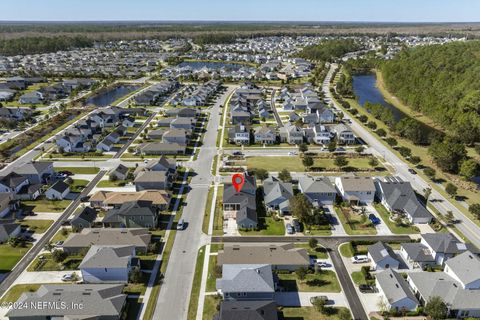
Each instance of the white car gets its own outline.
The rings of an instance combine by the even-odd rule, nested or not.
[[[319,267],[325,268],[330,267],[330,264],[326,261],[320,260],[316,260],[316,265]]]
[[[353,257],[352,258],[352,263],[357,264],[361,263],[365,263],[369,262],[369,259],[367,255],[357,255]]]
[[[66,274],[62,276],[61,280],[64,281],[73,281],[74,279],[74,275],[72,274]]]
[[[297,155],[297,152],[288,152],[288,155]]]

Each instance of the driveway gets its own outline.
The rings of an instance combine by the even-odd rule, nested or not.
[[[370,206],[366,206],[366,214],[368,218],[368,215],[373,214],[382,221],[381,222],[381,223],[375,225],[376,230],[378,235],[391,235],[393,234],[387,225],[383,220],[381,216],[378,213],[373,206],[369,205]]]
[[[237,224],[235,219],[231,218],[230,218],[225,222],[224,223],[224,236],[240,236],[240,233],[239,233]]]
[[[14,285],[19,284],[47,283],[64,283],[61,279],[63,275],[68,274],[75,272],[81,281],[81,274],[78,270],[76,271],[51,271],[31,272],[25,271],[18,277],[14,283]]]
[[[334,209],[333,205],[327,205],[326,208],[330,214],[332,218],[332,223],[331,221],[332,229],[332,235],[336,235],[343,236],[347,235],[347,234],[342,224],[339,219],[338,215]]]
[[[345,297],[343,293],[319,292],[276,292],[274,298],[278,305],[282,306],[293,307],[304,307],[313,306],[310,302],[310,297],[321,296],[327,296],[329,300],[329,303],[334,303],[329,305],[349,307]]]

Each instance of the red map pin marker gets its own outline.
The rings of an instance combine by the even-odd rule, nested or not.
[[[245,181],[244,176],[244,175],[240,173],[237,173],[232,176],[232,183],[235,188],[237,192],[237,194],[241,190],[243,186]]]

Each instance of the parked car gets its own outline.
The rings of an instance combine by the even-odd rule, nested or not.
[[[327,304],[329,300],[327,296],[321,295],[323,296],[314,296],[310,298],[310,302],[311,304],[315,304],[316,301],[321,300],[325,302],[325,304]]]
[[[240,151],[235,151],[234,150],[233,155],[240,156],[244,154]]]
[[[288,152],[288,155],[297,155],[297,152],[293,152],[295,151],[291,152]]]
[[[317,260],[316,261],[316,265],[319,267],[325,268],[330,267],[330,265],[327,261]]]
[[[410,173],[415,175],[418,173],[413,169],[409,168],[408,171]]]
[[[67,175],[63,173],[58,172],[56,173],[55,173],[54,177],[58,179],[64,179],[68,177]]]
[[[369,262],[369,259],[367,255],[357,255],[353,257],[352,258],[352,263],[357,264],[361,263],[365,263]]]
[[[64,244],[64,241],[62,240],[58,241],[57,240],[54,244],[54,246],[58,246],[56,247],[61,246]]]
[[[85,196],[81,198],[80,201],[83,202],[89,202],[90,198],[90,196]]]
[[[371,222],[375,225],[380,224],[381,222],[381,220],[376,216],[374,215],[376,214],[370,213],[368,217]]]
[[[73,281],[75,278],[73,274],[73,273],[71,274],[66,274],[62,276],[61,280],[64,281]]]
[[[185,222],[184,219],[180,219],[178,223],[177,224],[177,230],[184,230],[185,226]]]
[[[294,229],[290,223],[287,223],[286,228],[287,234],[294,234],[295,230],[294,232]]]
[[[294,229],[295,232],[301,232],[301,226],[300,222],[296,219],[293,219],[292,221],[292,225]]]
[[[370,285],[364,284],[360,284],[359,287],[359,291],[363,293],[374,293],[375,291],[374,287]]]
[[[72,176],[73,174],[72,172],[67,170],[65,170],[57,172],[68,176]]]

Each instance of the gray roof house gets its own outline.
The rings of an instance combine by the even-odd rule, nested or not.
[[[293,197],[293,192],[292,183],[287,183],[280,180],[274,177],[270,177],[265,179],[263,183],[264,200],[267,207],[272,210],[278,210],[282,214],[288,213],[290,210],[290,204],[289,200]]]
[[[21,230],[21,225],[16,223],[0,223],[0,243],[4,243],[8,241],[11,238],[17,237],[20,234]]]
[[[39,162],[31,162],[25,163],[19,167],[14,169],[16,173],[27,177],[32,184],[36,184],[45,182],[46,178],[54,173],[53,166],[53,162],[37,161]]]
[[[118,180],[126,180],[128,175],[129,169],[129,168],[124,165],[120,163],[119,165],[110,172],[110,175],[114,175]]]
[[[409,287],[409,285],[401,275],[391,269],[387,269],[376,274],[376,286],[382,298],[388,309],[403,310],[408,311],[415,310],[419,304],[417,299]]]
[[[71,308],[52,307],[54,308],[36,308],[33,317],[31,308],[12,308],[6,313],[6,317],[12,320],[43,319],[90,319],[109,320],[120,319],[126,304],[127,295],[122,293],[124,286],[123,284],[49,284],[41,286],[36,292],[24,292],[16,302],[20,305],[43,305],[48,302],[51,305],[58,305],[60,301]]]
[[[73,217],[70,221],[71,227],[77,230],[80,230],[84,228],[91,228],[94,222],[97,217],[97,213],[95,209],[90,207],[84,207],[83,209],[75,213]]]
[[[170,174],[165,171],[143,171],[139,172],[134,181],[135,185],[136,191],[149,190],[165,190],[169,189],[172,185],[170,178]]]
[[[278,245],[225,245],[223,250],[219,250],[217,258],[217,265],[222,266],[225,264],[267,264],[271,265],[273,270],[289,270],[294,271],[301,267],[310,267],[310,258],[306,249],[296,247],[291,243],[288,244]]]
[[[314,207],[317,207],[327,205],[331,205],[334,203],[337,192],[335,188],[331,182],[328,177],[321,177],[301,176],[298,180],[298,186],[299,190],[303,193]]]
[[[256,182],[255,177],[245,175],[245,183],[240,192],[237,192],[234,186],[230,183],[225,183],[223,194],[223,201],[224,219],[235,219],[238,227],[241,228],[256,228],[258,224],[258,220],[256,208]]]
[[[428,247],[420,243],[401,243],[400,253],[404,261],[406,262],[410,269],[414,269],[419,268],[423,269],[428,265],[432,266],[436,264],[435,259],[432,254]]]
[[[152,205],[151,201],[138,200],[140,201],[132,201],[123,203],[119,208],[115,208],[108,211],[102,221],[104,227],[119,228],[153,228],[157,226],[157,222],[158,214],[156,209]]]
[[[400,263],[392,249],[387,245],[380,241],[372,245],[368,246],[368,256],[372,264],[372,269],[379,271],[391,268],[398,269]]]
[[[448,259],[453,257],[468,250],[478,255],[480,252],[476,247],[469,243],[464,243],[460,241],[450,233],[430,233],[428,234],[422,234],[421,244],[425,245],[429,250],[432,256],[434,257],[436,264],[443,265]]]
[[[132,269],[139,266],[139,262],[138,258],[135,258],[135,247],[130,245],[103,246],[93,245],[86,254],[79,267],[84,283],[127,283],[129,274]]]
[[[273,301],[221,301],[219,313],[214,316],[213,320],[278,320],[277,309],[277,304]]]
[[[254,128],[254,142],[257,144],[273,144],[277,142],[277,134],[275,129],[267,126],[263,126],[259,127]]]
[[[408,219],[411,223],[429,223],[433,217],[430,213],[419,201],[410,183],[411,182],[404,181],[397,177],[386,177],[384,181],[377,179],[375,180],[376,196],[387,209],[394,212],[399,212],[405,214]]]
[[[273,300],[276,286],[273,275],[271,266],[264,264],[224,264],[222,267],[222,278],[216,280],[216,287],[218,291],[226,301],[231,300],[239,301],[252,300],[258,301],[265,300]]]
[[[375,191],[375,187],[373,179],[369,177],[359,177],[357,176],[353,177],[347,176],[349,177],[335,177],[335,185],[339,194],[342,196],[343,200],[350,203],[359,204],[368,204],[374,202]]]
[[[141,144],[137,146],[137,152],[143,155],[180,155],[186,153],[186,145],[182,144],[174,143],[153,142]]]
[[[70,191],[70,188],[68,184],[63,181],[58,181],[50,187],[45,193],[45,195],[47,199],[54,200],[61,200],[65,198]]]

